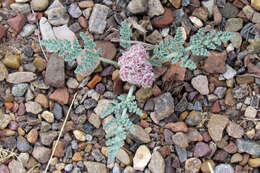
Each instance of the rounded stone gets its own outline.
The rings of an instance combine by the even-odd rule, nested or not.
[[[31,2],[31,6],[34,11],[41,11],[45,10],[48,6],[49,4],[49,0],[39,0],[41,1],[37,0],[32,0]]]

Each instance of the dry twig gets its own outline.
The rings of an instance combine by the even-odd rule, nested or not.
[[[14,156],[17,158],[17,157],[16,153],[11,150],[2,148],[1,146],[0,149],[0,163],[2,163],[8,159]]]
[[[211,162],[208,162],[209,170],[210,168],[210,173],[214,173],[214,171],[210,163]]]
[[[57,139],[53,150],[50,158],[47,165],[45,170],[44,173],[47,173],[48,169],[52,159],[55,152],[60,139],[63,133],[64,128],[68,119],[70,112],[72,108],[72,106],[74,102],[77,95],[77,93],[75,93],[73,97],[73,99],[71,103],[67,113],[61,129],[59,133],[58,139]]]

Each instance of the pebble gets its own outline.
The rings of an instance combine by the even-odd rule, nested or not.
[[[48,18],[48,20],[52,25],[57,26],[61,25],[68,24],[69,20],[70,19],[66,9],[59,0],[55,0],[49,7],[45,13],[47,14]]]
[[[26,3],[12,3],[10,6],[11,9],[17,13],[19,13],[26,14],[31,12],[30,5]]]
[[[76,35],[69,29],[67,25],[61,25],[63,26],[53,27],[53,31],[54,33],[56,38],[59,39],[65,39],[70,41],[73,42],[73,41],[76,37]],[[48,69],[48,66],[47,67]]]
[[[164,13],[164,9],[160,1],[161,0],[151,0],[149,1],[148,2],[148,15],[151,17],[162,15]]]
[[[237,153],[234,153],[236,154],[232,155],[230,162],[233,163],[237,163],[242,161],[243,160],[243,156],[241,154]]]
[[[226,5],[222,8],[220,8],[221,14],[222,12],[223,17],[228,18],[232,18],[237,17],[238,13],[239,13],[239,9],[232,4],[230,3],[226,3]]]
[[[16,145],[17,149],[21,152],[28,152],[32,150],[32,148],[25,138],[21,136],[18,136],[17,140],[17,144]]]
[[[74,130],[73,133],[75,137],[77,140],[82,142],[86,141],[86,134],[83,132],[79,130]]]
[[[208,10],[202,7],[198,8],[195,8],[192,14],[193,16],[197,17],[205,22],[208,20]]]
[[[35,30],[36,29],[36,25],[32,24],[25,24],[21,32],[20,33],[21,36],[23,37],[27,37],[31,35]]]
[[[257,143],[253,141],[241,139],[237,139],[236,141],[236,145],[238,149],[239,152],[245,152],[252,155],[256,156],[260,156],[260,145]]]
[[[86,0],[78,2],[79,7],[82,8],[90,8],[94,6],[94,2],[91,0]]]
[[[95,5],[92,11],[91,15],[89,19],[89,31],[98,34],[102,34],[104,31],[107,23],[106,19],[108,15],[109,11],[109,8],[107,6],[98,4],[95,4]]]
[[[203,95],[207,95],[209,94],[208,81],[207,77],[202,75],[197,75],[199,76],[194,77],[191,82],[192,86],[199,92],[201,92],[199,93]]]
[[[228,135],[234,138],[241,138],[244,134],[244,132],[243,128],[239,125],[233,122],[230,122],[228,126],[226,132],[227,130]]]
[[[169,25],[174,21],[174,17],[173,12],[171,9],[167,8],[165,8],[164,13],[160,16],[157,17],[152,20],[152,24],[156,27],[161,28],[163,28]]]
[[[41,72],[42,71],[46,68],[47,63],[46,63],[45,59],[44,59],[40,57],[35,57],[33,63],[33,64],[36,68],[37,70]]]
[[[237,74],[236,70],[235,70],[231,67],[228,65],[226,65],[226,71],[227,72],[223,73],[223,77],[226,79],[231,79]]]
[[[248,106],[245,111],[245,115],[244,113],[245,117],[254,119],[255,118],[257,114],[257,110],[253,107],[252,106]]]
[[[119,161],[125,165],[129,165],[131,162],[132,161],[129,155],[124,149],[120,149],[116,157]]]
[[[62,105],[67,104],[69,100],[69,96],[68,89],[66,88],[58,88],[60,89],[56,89],[49,97],[49,99],[56,101],[60,104]]]
[[[67,81],[66,84],[68,88],[74,89],[78,88],[79,84],[77,80],[74,78],[70,77]]]
[[[14,69],[18,69],[20,67],[20,63],[21,59],[19,55],[16,55],[7,53],[4,58],[3,60],[3,64],[7,67]]]
[[[196,27],[201,28],[203,26],[203,22],[198,18],[194,16],[190,16],[189,18],[190,20]]]
[[[82,12],[76,2],[74,3],[72,3],[69,7],[68,11],[70,15],[74,18],[77,18],[81,16]]]
[[[114,44],[108,41],[95,41],[96,45],[96,49],[100,48],[101,50],[101,57],[112,60],[116,56],[117,50]]]
[[[45,17],[41,17],[39,24],[40,26],[40,30],[42,37],[43,40],[54,39],[56,39],[55,35],[53,31],[52,27],[48,21]]]
[[[0,26],[0,42],[2,39],[6,34],[6,29],[1,23]]]
[[[102,83],[98,83],[100,84],[97,84],[95,88],[96,92],[100,94],[104,94],[105,90],[106,89],[104,84]]]
[[[146,41],[148,41],[150,43],[155,44],[159,44],[163,39],[161,34],[158,30],[154,30],[151,34],[146,37]]]
[[[20,161],[13,159],[8,165],[8,166],[10,173],[26,173],[26,171],[24,167],[23,166]]]
[[[201,166],[201,171],[204,173],[210,173],[211,168],[212,168],[214,171],[215,165],[215,164],[213,160],[207,160],[203,162]],[[211,167],[210,169],[210,165]]]
[[[128,11],[133,14],[138,14],[146,12],[148,9],[148,1],[146,0],[131,0],[128,5],[127,8]]]
[[[58,132],[56,131],[49,131],[47,132],[40,132],[39,134],[41,143],[44,145],[49,146],[51,146],[52,143],[58,135]]]
[[[209,121],[208,126],[208,131],[211,137],[214,141],[220,141],[222,138],[223,132],[225,128],[229,122],[229,120],[226,116],[217,114],[212,114]]]
[[[84,102],[84,106],[86,110],[88,110],[96,107],[97,105],[97,101],[91,98],[90,99],[86,99]]]
[[[8,71],[4,64],[1,62],[0,63],[0,81],[1,81],[5,80],[8,76]]]
[[[3,164],[0,164],[0,172],[3,173],[9,173],[9,170],[7,166]]]
[[[85,19],[88,20],[91,14],[92,8],[88,8],[84,10],[83,11],[83,16],[85,17],[84,21]],[[86,23],[86,25],[87,25],[87,24]]]
[[[260,167],[260,158],[252,158],[248,160],[249,167],[250,166],[254,168]]]
[[[21,83],[30,82],[36,79],[36,77],[37,77],[35,73],[31,72],[16,72],[9,74],[7,78],[7,82],[15,84]]]
[[[186,160],[185,165],[185,172],[190,173],[198,173],[201,167],[201,163],[202,164],[200,160],[201,159],[195,158],[188,158],[190,159]]]
[[[172,140],[175,145],[177,145],[182,148],[187,148],[189,144],[189,142],[187,136],[187,135],[182,132],[178,132],[172,136]]]
[[[227,54],[226,51],[221,52],[211,51],[210,54],[205,61],[205,63],[203,67],[204,70],[209,73],[224,73],[226,70],[226,64],[225,62],[227,58]]]
[[[54,121],[54,117],[53,113],[52,113],[48,111],[44,111],[41,115],[43,119],[50,123],[53,123]]]
[[[241,86],[236,86],[232,91],[232,93],[233,97],[237,99],[241,99],[248,95],[248,91],[246,86],[240,85]]]
[[[247,19],[252,20],[253,15],[255,12],[253,8],[249,5],[245,5],[247,6],[243,7],[242,11],[243,11],[247,18]]]
[[[257,0],[251,0],[251,6],[257,10],[260,11],[260,2]]]
[[[188,125],[192,126],[196,126],[199,125],[202,120],[202,114],[200,112],[196,111],[191,111],[193,112],[190,112],[185,121]]]
[[[88,172],[93,173],[91,172],[96,173],[94,172],[103,173],[107,173],[106,165],[102,163],[90,161],[84,161],[84,165],[85,165],[88,171]]]
[[[162,120],[170,116],[174,111],[174,101],[172,95],[169,93],[165,93],[155,98],[154,99],[154,114],[151,114],[151,117],[154,122],[157,123],[161,120]]]
[[[92,113],[89,118],[88,120],[91,124],[97,128],[99,128],[101,124],[101,121],[99,116],[94,113]]]
[[[234,34],[236,35],[230,40],[233,46],[238,49],[239,48],[241,47],[242,42],[242,38],[239,32],[235,32]]]
[[[42,108],[40,104],[36,102],[30,101],[26,103],[25,102],[26,112],[28,112],[33,114],[37,114],[36,115],[40,113],[42,110]]]
[[[0,109],[0,128],[1,130],[5,129],[8,125],[10,123],[11,119],[10,115],[6,114],[5,115],[2,111],[2,109]]]
[[[222,99],[225,95],[225,93],[227,89],[226,87],[217,87],[214,91],[214,93],[217,97],[218,96],[219,99]]]
[[[165,171],[165,161],[161,154],[159,153],[161,152],[155,151],[154,151],[151,157],[151,160],[148,166],[148,167],[152,173],[164,173]]]
[[[203,142],[199,142],[195,145],[194,152],[194,157],[203,157],[209,154],[210,154],[211,150],[211,149],[208,144],[207,144]]]
[[[36,0],[32,0],[30,4],[33,10],[36,11],[41,11],[45,10],[48,6],[49,4],[49,0],[42,0],[40,1]]]
[[[59,88],[62,87],[64,87],[65,83],[65,76],[64,63],[64,59],[60,57],[54,55],[52,56],[51,56],[47,64],[46,72],[45,77],[45,83],[51,86]],[[53,75],[54,74],[56,75]]]
[[[201,135],[199,131],[198,133],[198,130],[194,128],[189,128],[188,131],[187,136],[189,141],[191,142],[202,141],[203,139],[202,135]]]
[[[33,144],[37,141],[38,137],[38,133],[37,129],[34,129],[30,130],[30,131],[27,135],[27,141],[32,144]]]
[[[142,145],[136,150],[136,152],[133,159],[133,166],[135,170],[143,171],[145,167],[146,167],[152,156],[150,152],[149,148],[146,147],[148,146]]]
[[[213,13],[214,23],[215,25],[219,25],[221,23],[222,19],[223,18],[221,13],[218,7],[216,6],[214,7],[213,8]]]
[[[232,166],[228,164],[220,164],[216,166],[214,172],[217,173],[234,173],[234,170]]]
[[[140,101],[145,101],[153,95],[152,90],[152,88],[143,88],[143,87],[139,89],[136,93],[136,97],[137,101],[142,102]]]
[[[39,93],[35,99],[36,100],[34,101],[38,103],[45,108],[48,108],[49,106],[49,101],[47,96],[43,94]]]
[[[243,24],[243,19],[239,18],[231,18],[227,20],[225,24],[225,31],[230,32],[235,32],[240,30],[241,28],[242,30]]]
[[[16,97],[22,97],[24,95],[28,88],[28,84],[26,83],[19,83],[21,84],[17,84],[13,85],[12,90],[12,95]]]
[[[96,113],[100,118],[103,113],[104,111],[104,109],[105,111],[112,102],[112,100],[104,99],[100,99],[102,100],[99,100],[97,105],[95,109],[94,110],[95,114]]]
[[[50,157],[51,153],[51,149],[41,146],[35,146],[33,150],[32,155],[35,159],[41,163],[47,163]]]
[[[79,22],[77,22],[73,23],[73,24],[69,26],[69,29],[74,33],[75,33],[81,30],[81,26]]]
[[[138,125],[134,125],[135,130],[134,131],[130,131],[129,136],[129,137],[137,142],[144,143],[149,143],[151,140],[149,135],[142,127]]]
[[[177,122],[173,123],[171,122],[167,124],[166,123],[165,128],[169,129],[174,132],[187,132],[188,130],[188,129],[187,125],[183,122]]]

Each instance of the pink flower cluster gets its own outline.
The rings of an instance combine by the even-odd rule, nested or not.
[[[125,81],[129,82],[129,83],[144,87],[145,88],[151,87],[155,79],[154,74],[152,70],[152,66],[147,60],[148,56],[145,49],[141,44],[136,44],[138,45],[133,45],[128,51],[124,52],[122,56],[119,58],[118,63],[120,67],[120,69],[119,73],[122,80]]]

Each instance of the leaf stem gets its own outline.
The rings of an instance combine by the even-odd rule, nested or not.
[[[117,67],[119,66],[117,62],[112,60],[106,59],[108,58],[98,57],[97,59],[106,63],[111,64]]]
[[[169,53],[171,54],[167,55],[165,59],[167,60],[165,61],[167,61],[172,58],[178,55],[177,54],[176,52],[172,52],[174,53]]]

